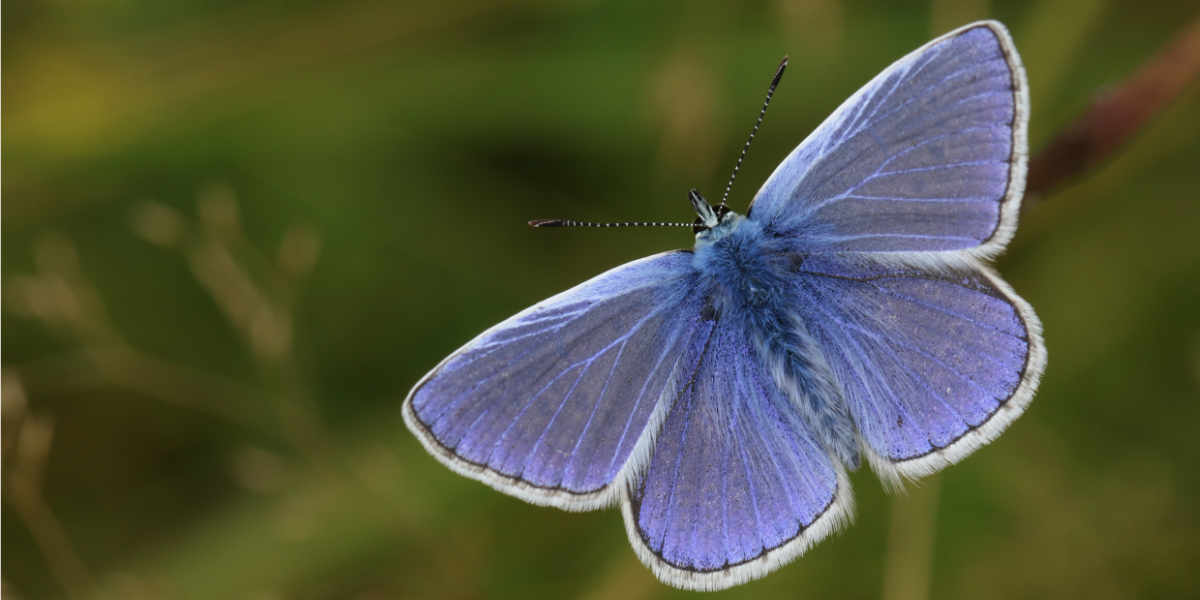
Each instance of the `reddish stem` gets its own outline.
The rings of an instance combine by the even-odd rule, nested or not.
[[[1200,74],[1200,17],[1182,29],[1177,36],[1122,83],[1098,95],[1084,114],[1045,146],[1031,161],[1026,190],[1028,194],[1035,195],[1047,192],[1105,160],[1133,136],[1153,116],[1162,110]]]

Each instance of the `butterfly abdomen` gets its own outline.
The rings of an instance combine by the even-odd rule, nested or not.
[[[693,265],[698,272],[701,292],[706,296],[706,302],[724,323],[741,328],[776,384],[799,409],[807,427],[830,453],[849,466],[857,467],[859,460],[856,431],[843,393],[818,344],[796,312],[796,301],[787,282],[789,262],[777,260],[782,251],[755,221],[736,216],[698,237]]]

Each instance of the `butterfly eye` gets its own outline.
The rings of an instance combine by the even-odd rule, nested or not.
[[[727,214],[732,211],[728,207],[723,205],[719,205],[715,210],[719,223],[724,217]]]
[[[693,223],[693,233],[696,234],[709,229],[709,227],[705,226],[701,218],[697,217]]]

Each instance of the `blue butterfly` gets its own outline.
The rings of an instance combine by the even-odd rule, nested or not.
[[[429,452],[453,470],[531,503],[578,511],[620,505],[630,542],[640,559],[665,583],[690,590],[717,590],[762,577],[851,520],[853,501],[847,472],[865,460],[887,485],[937,472],[997,437],[1029,405],[1047,360],[1038,320],[1031,307],[986,265],[1014,236],[1025,179],[1029,106],[1026,76],[1004,25],[990,21],[971,24],[937,38],[893,64],[855,93],[789,155],[762,186],[745,216],[691,194],[697,218],[694,249],[665,252],[622,265],[527,309],[480,334],[425,375],[404,401],[405,422]]]

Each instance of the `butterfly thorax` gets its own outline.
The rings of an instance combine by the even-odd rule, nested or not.
[[[810,427],[830,453],[854,468],[859,462],[856,431],[839,384],[817,342],[810,333],[814,328],[807,324],[796,304],[794,265],[798,263],[779,238],[765,231],[758,222],[729,211],[716,226],[697,234],[692,265],[697,273],[697,292],[703,296],[713,318],[721,320],[724,325],[741,328],[750,340],[777,384],[800,409]]]
[[[772,250],[760,224],[733,212],[726,212],[718,225],[697,234],[693,264],[703,279],[707,279],[712,286],[713,302],[719,305],[722,310],[748,313],[756,310],[771,300],[771,295],[777,293],[782,280],[766,259]]]

